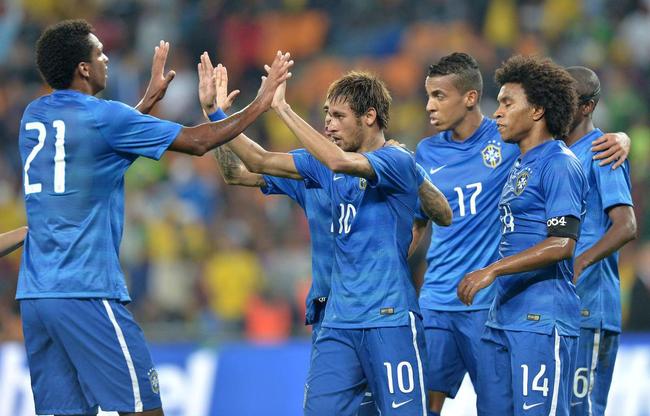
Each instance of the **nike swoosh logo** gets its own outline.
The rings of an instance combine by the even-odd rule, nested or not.
[[[580,405],[584,402],[580,401],[582,402],[571,402],[570,405],[572,407],[579,405]]]
[[[335,181],[343,178],[343,176],[334,176],[333,179]]]
[[[394,400],[391,405],[393,409],[396,409],[412,401],[414,399],[411,399],[406,401],[398,403],[394,403],[396,402]]]
[[[528,410],[541,405],[544,403],[542,402],[538,403],[537,403],[529,405],[525,403],[523,405],[523,410]]]
[[[444,166],[441,166],[435,169],[431,168],[430,171],[430,175],[432,175],[443,169],[443,168],[447,166],[446,165],[442,165]]]

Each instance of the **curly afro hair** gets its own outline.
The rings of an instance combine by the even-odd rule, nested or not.
[[[531,56],[524,56],[518,55],[508,59],[495,73],[495,80],[499,86],[509,83],[516,83],[521,85],[530,104],[545,109],[544,117],[549,131],[554,137],[561,138],[566,136],[570,128],[577,101],[576,82],[566,70],[549,59]]]
[[[483,82],[479,66],[475,59],[471,56],[465,53],[459,52],[455,52],[441,58],[438,63],[430,65],[428,71],[427,77],[433,77],[451,75],[455,75],[453,82],[455,87],[463,94],[471,90],[478,91],[479,101],[482,94]]]
[[[93,47],[88,35],[94,31],[93,27],[84,20],[66,20],[48,27],[42,34],[36,44],[36,61],[38,69],[47,84],[54,89],[68,89],[72,83],[76,67],[81,62],[86,62],[90,60]]]

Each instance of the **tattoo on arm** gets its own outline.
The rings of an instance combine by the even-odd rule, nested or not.
[[[452,220],[452,213],[450,205],[444,195],[432,184],[427,180],[425,180],[420,187],[419,194],[422,208],[426,215],[436,224],[442,226],[447,226],[451,224]]]
[[[219,168],[226,183],[231,184],[255,187],[261,187],[266,184],[262,175],[252,173],[248,171],[239,157],[226,145],[223,145],[216,148],[214,154],[218,162]]]

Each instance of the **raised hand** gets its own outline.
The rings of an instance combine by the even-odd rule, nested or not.
[[[278,51],[271,66],[264,66],[267,68],[267,76],[262,78],[262,82],[257,97],[267,109],[271,106],[277,88],[289,78],[291,77],[291,72],[288,71],[294,64],[293,60],[290,60],[290,54]]]
[[[206,113],[206,115],[215,112],[217,107],[216,101],[217,95],[215,76],[215,72],[207,52],[205,52],[200,56],[200,61],[197,65],[197,71],[199,80],[198,89],[199,100],[202,108]]]
[[[226,67],[219,63],[215,69],[214,68],[216,95],[216,105],[226,112],[232,105],[235,99],[240,92],[240,90],[235,90],[229,93],[228,92],[228,76]]]
[[[141,101],[136,107],[143,113],[147,114],[151,111],[157,102],[163,99],[168,87],[176,74],[172,69],[165,74],[165,65],[169,50],[169,43],[161,40],[158,46],[155,47],[151,69],[151,77],[144,96]]]

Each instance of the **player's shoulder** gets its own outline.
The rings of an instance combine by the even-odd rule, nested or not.
[[[416,147],[416,154],[421,152],[430,150],[430,149],[439,145],[446,142],[444,135],[444,131],[436,134],[426,137],[420,140]]]
[[[584,170],[580,161],[576,155],[560,140],[554,140],[553,143],[550,143],[543,156],[543,168],[547,171],[551,171],[554,173],[565,175],[578,175],[584,178]]]

